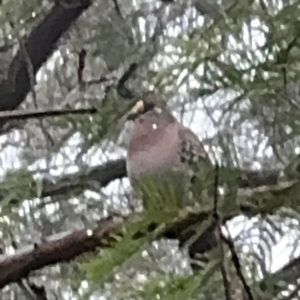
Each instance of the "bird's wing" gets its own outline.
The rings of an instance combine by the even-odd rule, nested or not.
[[[187,128],[182,126],[179,132],[180,144],[180,152],[181,160],[184,166],[184,169],[186,169],[191,180],[190,191],[192,195],[192,201],[200,201],[199,203],[203,204],[205,197],[203,197],[203,191],[206,194],[211,194],[211,190],[213,179],[213,173],[214,169],[209,157],[202,143],[197,136],[191,130]]]
[[[197,135],[190,130],[189,128],[182,126],[179,131],[179,135],[180,145],[179,149],[180,153],[181,161],[190,165],[194,165],[202,161],[209,161],[209,158],[207,153],[202,143],[199,139]]]

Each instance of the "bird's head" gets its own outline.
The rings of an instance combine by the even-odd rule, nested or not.
[[[135,120],[141,116],[145,115],[146,114],[155,115],[159,115],[165,112],[168,112],[167,105],[166,107],[166,102],[161,98],[157,96],[152,92],[149,92],[143,96],[141,100],[137,101],[129,113],[128,117],[126,118],[129,120]]]
[[[140,97],[141,100],[137,101],[131,110],[128,116],[128,120],[134,121],[127,124],[133,127],[131,127],[127,156],[127,170],[130,178],[132,178],[138,174],[151,174],[159,172],[166,168],[167,169],[173,167],[174,164],[179,163],[178,152],[178,132],[181,125],[175,118],[169,110],[163,97],[155,96],[154,93],[148,93]]]

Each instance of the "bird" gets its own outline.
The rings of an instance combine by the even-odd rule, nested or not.
[[[168,107],[166,101],[160,96],[152,92],[149,92],[139,99],[129,113],[127,119],[133,122],[133,128],[129,140],[126,158],[126,167],[128,176],[134,187],[145,194],[147,191],[148,199],[144,205],[150,207],[153,199],[158,197],[149,186],[154,186],[161,192],[165,193],[156,208],[160,210],[162,202],[169,198],[170,194],[175,195],[175,203],[182,202],[182,198],[191,198],[191,194],[197,193],[196,183],[203,181],[212,165],[208,155],[202,143],[196,134],[190,129],[177,120]],[[148,188],[144,188],[145,182],[148,182]],[[201,191],[204,185],[200,186]],[[138,183],[143,182],[143,185]]]

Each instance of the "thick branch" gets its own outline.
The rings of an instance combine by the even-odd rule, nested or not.
[[[0,256],[0,288],[9,283],[20,279],[27,275],[31,271],[39,269],[49,265],[64,261],[71,260],[83,253],[94,250],[97,246],[101,246],[101,238],[103,234],[103,228],[109,230],[114,228],[115,224],[111,221],[103,226],[98,227],[101,233],[99,236],[97,232],[90,237],[83,231],[77,231],[56,239],[50,238],[51,242],[43,243],[35,248],[31,245],[30,249],[25,249],[12,256]],[[265,177],[259,172],[256,177],[252,171],[247,183],[247,172],[244,171],[243,180],[239,182],[240,188],[236,199],[231,199],[233,208],[228,211],[228,215],[223,214],[223,222],[235,216],[241,214],[240,203],[246,201],[254,203],[254,210],[250,205],[250,212],[255,213],[274,211],[282,206],[298,206],[300,202],[295,195],[299,195],[299,183],[297,180],[286,182],[279,182],[273,185],[269,175]],[[88,187],[90,182],[96,181],[105,186],[112,181],[126,176],[126,169],[124,159],[119,159],[100,166],[91,168],[88,172],[74,174],[62,177],[55,183],[45,180],[43,184],[42,197],[57,195],[63,195],[69,192],[82,192]],[[174,224],[163,233],[160,237],[179,240],[180,246],[184,246],[197,231],[198,227],[209,218],[210,212],[189,213],[185,219]],[[191,258],[195,258],[199,253],[203,254],[212,249],[215,245],[215,238],[213,233],[214,225],[212,224],[189,245],[189,254]],[[261,186],[254,188],[244,188],[244,186],[256,186],[262,184]],[[106,228],[109,223],[109,229]]]
[[[105,241],[106,243],[110,233],[113,233],[119,229],[118,223],[110,217],[99,222],[98,227],[90,234],[85,230],[80,230],[70,233],[65,234],[62,238],[61,234],[53,236],[39,244],[32,245],[26,249],[25,248],[12,255],[0,255],[0,289],[10,283],[15,282],[27,276],[32,271],[40,269],[46,266],[52,265],[60,262],[64,262],[72,260],[79,255],[90,251],[94,251],[97,247],[101,247]]]
[[[96,182],[100,184],[100,186],[104,187],[114,180],[123,178],[127,176],[125,160],[123,158],[115,160],[109,161],[107,163],[90,168],[84,172],[80,171],[73,174],[60,177],[56,180],[51,181],[46,179],[42,181],[42,190],[41,197],[56,196],[60,195],[64,196],[69,193],[76,194],[80,194],[90,187],[92,184]],[[279,177],[279,171],[257,172],[253,172],[234,170],[238,182],[234,182],[242,189],[248,188],[251,192],[251,188],[262,186],[269,186],[276,185]],[[36,184],[32,183],[33,191],[33,197],[36,197]],[[0,190],[0,201],[5,195],[6,190],[2,191]]]
[[[111,182],[117,179],[120,179],[126,176],[126,165],[124,159],[117,159],[98,166],[90,168],[88,171],[83,173],[79,171],[80,172],[70,175],[61,177],[57,182],[53,182],[46,180],[43,181],[42,197],[64,195],[70,192],[75,193],[82,193],[86,189],[87,189],[92,182],[97,182],[103,187],[107,186]]]
[[[56,48],[57,42],[61,37],[70,27],[75,20],[91,5],[92,1],[90,0],[77,0],[76,5],[72,5],[64,7],[57,2],[52,9],[39,25],[34,28],[27,39],[24,44],[33,68],[34,75],[53,52]],[[30,90],[30,82],[27,67],[22,49],[19,49],[10,66],[7,79],[0,85],[0,111],[13,110],[17,108],[25,99],[26,96]]]
[[[74,260],[79,255],[96,250],[98,247],[109,246],[110,240],[114,242],[113,235],[122,233],[122,227],[126,224],[112,218],[108,218],[100,221],[97,228],[89,234],[88,230],[80,230],[72,232],[65,232],[53,235],[44,239],[41,243],[27,246],[19,250],[13,255],[0,255],[0,289],[8,284],[19,280],[28,276],[30,272],[58,263]],[[181,247],[192,236],[188,233],[192,230],[196,230],[196,226],[200,224],[208,218],[208,213],[203,212],[201,213],[189,213],[186,218],[177,222],[156,238],[174,238],[179,239]],[[278,281],[282,281],[292,284],[296,278],[300,277],[299,268],[299,264],[300,258],[296,258],[281,269],[262,280],[259,284],[261,290],[265,290],[266,287],[273,283],[275,288]],[[197,253],[204,253],[210,250],[214,245],[212,237],[213,230],[211,225],[191,246],[196,250],[194,244],[198,245]],[[277,287],[274,293],[278,293],[281,287]],[[150,232],[155,228],[149,227]]]
[[[59,177],[56,181],[55,179],[51,180],[45,179],[40,183],[33,181],[31,185],[30,195],[33,197],[36,197],[37,186],[41,185],[41,193],[39,196],[42,198],[50,196],[65,196],[71,193],[74,195],[79,195],[91,186],[96,181],[101,187],[105,187],[111,182],[117,179],[120,179],[126,176],[126,167],[124,159],[116,159],[95,167],[91,167],[90,169],[84,172],[80,171],[76,173]],[[4,184],[3,190],[0,186],[0,201],[6,197],[7,189]],[[14,199],[14,198],[9,200],[13,203],[19,203],[24,199]]]

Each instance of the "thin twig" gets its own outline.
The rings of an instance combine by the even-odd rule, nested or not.
[[[115,8],[115,9],[117,13],[120,17],[122,19],[124,19],[122,14],[121,9],[117,0],[112,0],[114,4]]]
[[[243,285],[245,291],[248,297],[248,300],[255,300],[250,287],[247,282],[243,274],[241,264],[238,257],[233,241],[231,239],[227,238],[223,235],[222,236],[221,235],[222,239],[225,242],[229,249],[231,253],[232,259],[232,261],[236,270],[236,272]]]
[[[115,79],[117,78],[112,76],[111,78],[106,75],[102,75],[101,77],[97,79],[93,79],[88,81],[83,81],[83,82],[85,86],[89,86],[101,83],[105,83],[111,80]]]
[[[23,280],[21,280],[17,282],[17,284],[19,287],[23,292],[26,298],[30,300],[36,300],[36,298],[33,294],[31,290],[26,286]]]
[[[221,253],[221,263],[220,268],[225,292],[225,296],[226,300],[231,300],[233,299],[231,295],[231,287],[230,282],[228,278],[224,262],[225,255],[224,252],[223,243],[221,238],[222,234],[222,231],[220,221],[220,217],[219,217],[217,208],[218,204],[218,196],[219,176],[219,166],[216,162],[215,169],[214,192],[214,199],[213,216],[216,221],[217,225],[216,226],[216,231],[218,236],[220,255]]]
[[[218,204],[218,195],[219,177],[219,165],[217,161],[215,165],[215,169],[214,188],[214,201],[213,212],[213,216],[219,223],[219,218],[217,206]]]
[[[138,64],[136,63],[132,63],[129,67],[128,69],[123,75],[120,79],[118,85],[119,86],[123,86],[133,74],[136,70],[138,66]]]
[[[247,283],[242,271],[241,265],[237,254],[235,250],[234,243],[230,239],[226,238],[222,232],[221,225],[222,224],[217,210],[218,200],[218,195],[219,173],[219,166],[216,162],[215,171],[215,180],[214,197],[214,201],[213,216],[217,223],[217,227],[216,227],[220,242],[220,248],[223,261],[224,259],[224,251],[222,245],[222,241],[226,243],[231,253],[232,259],[233,264],[236,270],[236,272],[242,283],[245,291],[248,297],[248,300],[254,300],[254,297],[251,291],[250,287]],[[221,270],[224,284],[226,299],[232,299],[230,292],[230,284],[226,276],[226,271],[224,267],[222,261]]]
[[[16,282],[19,287],[23,292],[26,298],[28,298],[30,300],[47,300],[47,297],[44,285],[39,287],[29,281],[28,277],[24,278],[26,279],[22,279]],[[18,248],[16,241],[13,239],[13,235],[10,231],[9,234],[11,240],[11,244],[15,251],[19,249]]]
[[[42,286],[37,286],[36,284],[32,283],[27,279],[27,284],[31,291],[35,294],[36,298],[36,300],[47,300],[47,296],[45,286],[41,285]]]
[[[288,61],[288,57],[291,51],[296,45],[298,41],[299,35],[298,35],[293,38],[293,40],[288,44],[287,48],[278,53],[278,54],[275,65],[276,64],[281,65],[283,65],[281,69],[281,70],[283,74],[283,80],[285,96],[287,97],[287,76],[286,65]]]
[[[91,108],[73,109],[51,109],[26,111],[17,110],[11,111],[0,111],[0,120],[22,120],[38,118],[53,117],[60,116],[73,115],[95,114],[99,111],[94,107],[89,107]]]
[[[139,65],[137,64],[139,63],[132,63],[127,70],[120,79],[117,86],[117,91],[120,96],[126,99],[132,99],[134,96],[132,92],[125,86],[126,83],[129,79],[136,71]]]
[[[113,76],[108,76],[111,74],[104,74],[100,76],[101,77],[97,79],[93,79],[88,81],[84,80],[83,75],[84,70],[86,66],[86,58],[87,52],[84,48],[79,52],[78,57],[78,65],[77,72],[78,82],[81,88],[82,87],[86,87],[97,84],[102,83],[106,83],[112,80],[116,80],[117,78]],[[122,80],[122,76],[121,79],[119,80]]]
[[[85,61],[87,53],[85,49],[82,49],[79,54],[78,57],[78,67],[77,72],[79,85],[81,86],[85,83],[83,79],[83,73],[85,66]]]
[[[13,120],[25,120],[29,119],[50,117],[70,115],[75,115],[94,114],[98,112],[98,109],[94,107],[88,107],[90,108],[75,109],[67,108],[59,109],[61,108],[53,109],[43,109],[28,111],[22,111],[18,110],[10,111],[0,111],[0,120],[4,121]],[[126,82],[135,71],[138,65],[137,63],[132,63],[129,68],[123,75],[118,82],[117,88],[119,95],[125,98],[133,99],[133,95],[127,88],[123,87]],[[93,80],[89,82],[84,83],[88,85],[104,82],[110,80],[106,77],[101,76],[99,80]],[[106,87],[106,94],[112,86],[111,85]],[[127,94],[122,95],[121,89],[123,88],[123,93],[125,89]]]

